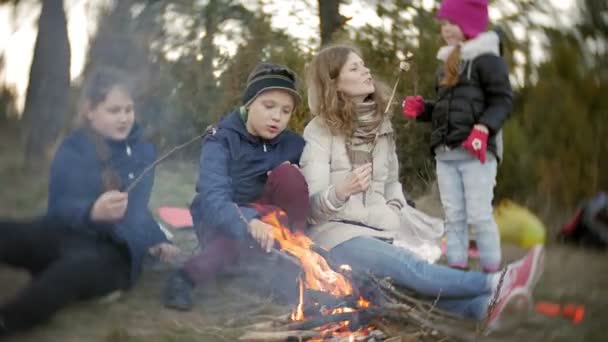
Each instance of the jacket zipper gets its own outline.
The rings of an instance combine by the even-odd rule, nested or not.
[[[265,143],[263,143],[263,148],[264,152],[267,152],[267,147]]]
[[[127,144],[126,143],[126,147],[125,151],[127,156],[130,157],[131,157],[132,153],[132,151],[131,147]],[[134,176],[133,172],[129,172],[128,174],[128,178],[131,180],[135,179],[134,178]]]
[[[446,115],[446,128],[445,133],[443,137],[443,145],[444,145],[449,148],[448,144],[447,143],[447,138],[449,134],[450,119],[451,105],[453,97],[453,87],[449,90],[448,109]]]

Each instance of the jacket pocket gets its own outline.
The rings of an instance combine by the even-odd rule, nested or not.
[[[368,212],[366,224],[373,227],[376,227],[382,230],[393,231],[398,231],[400,227],[400,215],[394,210],[384,203],[381,204],[373,205],[366,208]]]

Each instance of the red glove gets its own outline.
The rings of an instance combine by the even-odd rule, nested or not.
[[[486,157],[488,134],[488,129],[483,125],[474,125],[473,129],[468,137],[462,144],[463,148],[464,148],[474,155],[481,163],[485,163]]]
[[[425,106],[424,100],[422,96],[407,96],[403,102],[402,106],[403,108],[403,113],[404,117],[409,118],[415,118],[424,112]]]

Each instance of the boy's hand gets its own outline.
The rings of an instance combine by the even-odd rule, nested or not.
[[[252,236],[258,243],[262,249],[269,253],[274,245],[274,229],[270,224],[265,223],[258,219],[253,219],[249,222],[248,229],[249,232]]]
[[[415,118],[423,113],[425,109],[425,105],[424,100],[422,96],[407,96],[403,102],[402,107],[403,105],[403,115],[407,118]]]

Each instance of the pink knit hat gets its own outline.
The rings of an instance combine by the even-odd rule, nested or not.
[[[488,25],[488,0],[443,0],[438,11],[437,16],[440,19],[447,19],[452,23],[459,26],[466,38],[470,39],[475,37],[486,30]]]

